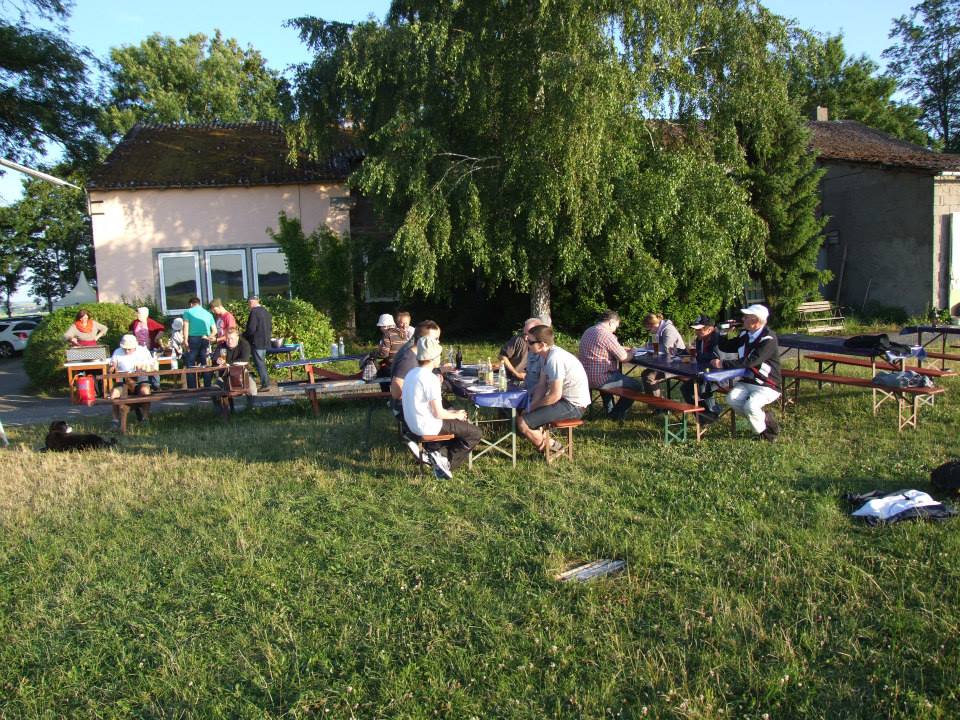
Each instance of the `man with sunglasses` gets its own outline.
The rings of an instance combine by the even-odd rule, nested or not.
[[[565,419],[579,419],[590,402],[590,396],[586,372],[577,357],[554,344],[554,333],[551,327],[541,325],[530,329],[528,341],[529,353],[538,355],[542,362],[542,377],[538,386],[543,388],[542,396],[531,398],[530,409],[516,420],[518,431],[525,437],[542,453],[546,451],[546,438],[539,428],[552,422]],[[552,449],[558,453],[562,447],[556,440]]]

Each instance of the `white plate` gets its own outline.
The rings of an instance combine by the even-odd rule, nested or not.
[[[498,388],[491,385],[472,385],[471,387],[467,388],[468,392],[481,393],[481,394],[498,392]]]
[[[479,382],[479,378],[475,377],[467,376],[458,376],[457,382],[466,385],[470,385],[475,384]]]

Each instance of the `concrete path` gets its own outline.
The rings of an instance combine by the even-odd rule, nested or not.
[[[111,407],[105,404],[90,406],[72,404],[69,397],[43,397],[28,393],[29,381],[23,369],[22,358],[16,357],[0,361],[0,422],[7,428],[24,425],[47,424],[55,420],[88,420],[92,418],[102,418],[105,423],[111,416]],[[158,403],[152,412],[160,412],[182,410],[209,400],[199,398],[195,400],[171,401]],[[257,396],[255,403],[260,407],[292,402],[291,398],[283,398],[271,393]],[[242,412],[244,403],[237,403],[237,410]]]

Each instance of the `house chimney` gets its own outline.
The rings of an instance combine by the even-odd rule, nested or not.
[[[827,107],[821,106],[816,106],[815,120],[818,122],[825,122],[829,121],[829,112]]]

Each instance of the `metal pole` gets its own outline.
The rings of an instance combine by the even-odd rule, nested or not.
[[[47,181],[58,185],[70,187],[75,189],[82,190],[82,188],[69,182],[55,177],[41,171],[26,167],[10,160],[4,158],[0,158],[0,165],[4,166],[35,178]]]

